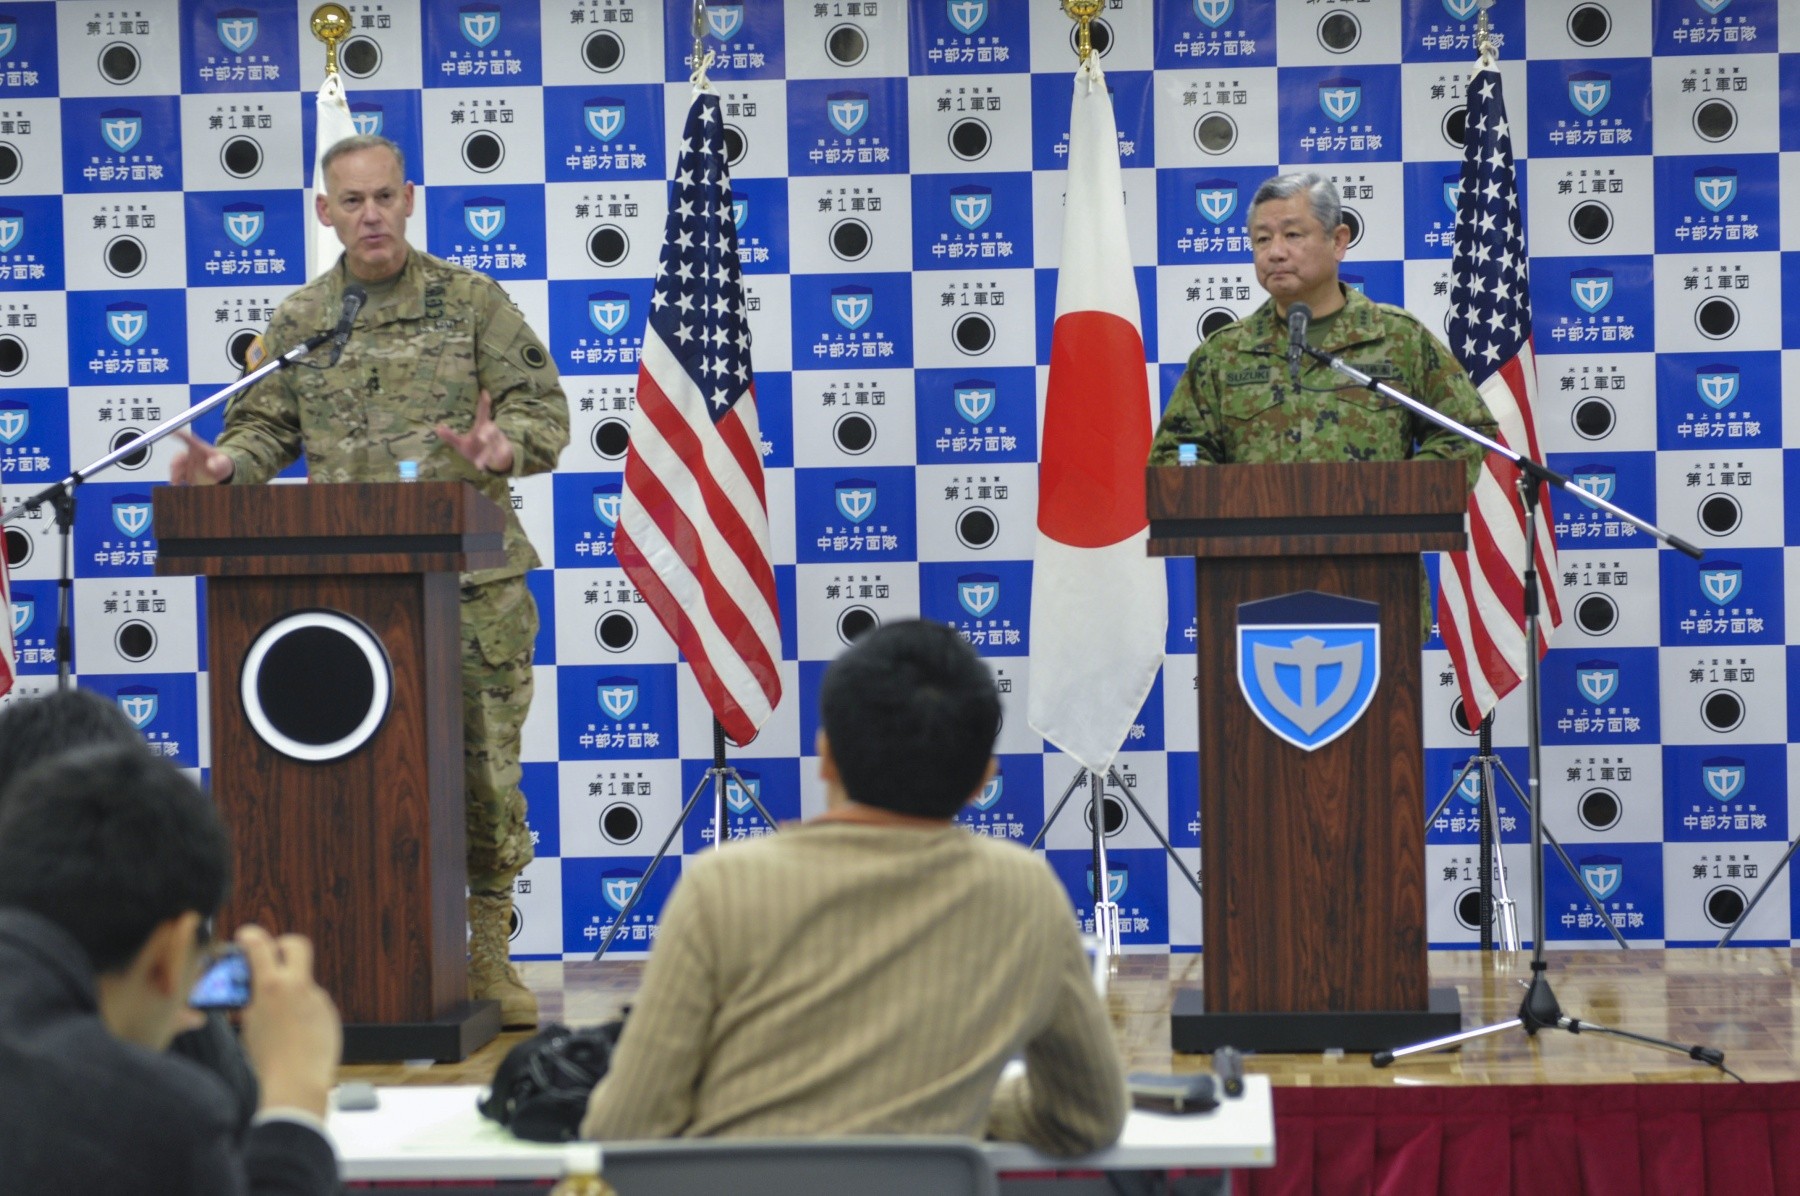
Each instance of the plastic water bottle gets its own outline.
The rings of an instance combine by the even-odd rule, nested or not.
[[[398,461],[398,481],[405,483],[412,483],[419,481],[419,461],[408,459]]]
[[[616,1190],[601,1177],[602,1147],[597,1141],[577,1141],[564,1144],[562,1178],[550,1191],[550,1196],[616,1196]]]
[[[1190,443],[1180,443],[1178,447],[1178,465],[1186,467],[1199,465],[1198,445]]]

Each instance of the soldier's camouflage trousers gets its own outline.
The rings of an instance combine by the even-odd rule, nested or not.
[[[526,802],[519,785],[521,733],[533,696],[532,650],[539,625],[538,610],[522,575],[462,588],[461,613],[468,882],[474,892],[509,891],[516,876],[533,858],[533,845],[526,823]]]

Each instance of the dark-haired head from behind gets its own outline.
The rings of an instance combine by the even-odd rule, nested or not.
[[[192,910],[209,920],[223,902],[229,879],[229,843],[210,799],[173,765],[136,746],[111,746],[53,756],[11,780],[0,813],[0,906],[28,910],[62,927],[86,952],[97,974],[111,972],[128,965],[159,925]]]
[[[991,672],[960,635],[942,623],[909,621],[885,625],[866,634],[832,663],[823,680],[820,697],[823,730],[847,796],[856,803],[917,817],[951,819],[981,784],[991,757],[1000,722],[999,695]]]
[[[9,781],[41,761],[64,752],[108,746],[144,746],[142,735],[114,702],[90,690],[70,688],[38,696],[16,698],[0,708],[0,811],[5,809],[3,798]]]

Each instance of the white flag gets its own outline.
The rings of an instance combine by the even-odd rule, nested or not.
[[[338,141],[354,135],[356,129],[338,73],[328,73],[317,94],[315,109],[316,152],[311,189],[307,194],[305,223],[308,230],[308,278],[316,278],[336,263],[342,249],[333,229],[318,222],[314,197],[322,193],[324,183],[322,162],[325,152]]]

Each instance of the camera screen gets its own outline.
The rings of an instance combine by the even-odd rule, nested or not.
[[[207,967],[190,993],[189,1005],[198,1009],[235,1009],[246,1005],[250,999],[250,975],[247,961],[241,952],[234,947],[225,951]]]

